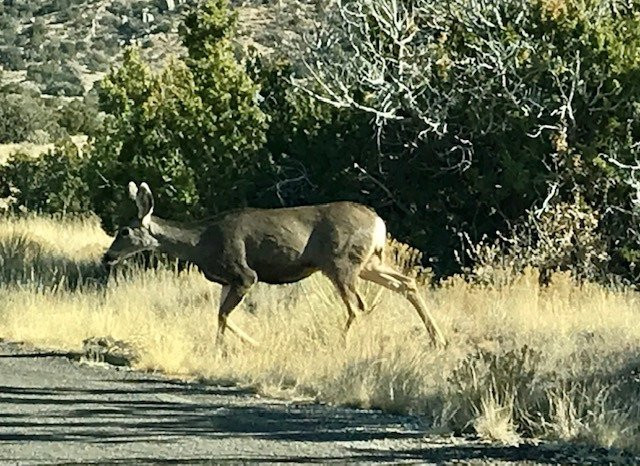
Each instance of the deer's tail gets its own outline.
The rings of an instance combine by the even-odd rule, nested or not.
[[[387,234],[385,222],[378,215],[375,218],[373,234],[372,255],[376,255],[381,260],[383,259],[383,255],[386,244],[386,240]]]

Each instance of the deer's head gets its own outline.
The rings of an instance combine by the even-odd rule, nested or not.
[[[133,219],[128,226],[125,226],[119,230],[114,240],[104,255],[102,260],[104,264],[111,266],[123,259],[138,252],[157,248],[159,244],[150,231],[151,219],[154,203],[153,196],[149,187],[144,181],[138,188],[134,182],[130,182],[128,186],[128,190],[130,198],[135,201],[138,209],[138,214],[137,218]]]

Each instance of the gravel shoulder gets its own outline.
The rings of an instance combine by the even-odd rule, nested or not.
[[[79,363],[75,355],[37,350],[21,344],[0,342],[0,464],[123,464],[140,463],[169,464],[240,462],[360,462],[478,463],[597,464],[616,462],[638,463],[640,459],[624,458],[603,450],[579,450],[560,445],[529,443],[517,446],[498,446],[467,438],[430,436],[418,417],[387,415],[374,411],[339,408],[322,405],[264,399],[242,389],[181,382],[156,375]]]

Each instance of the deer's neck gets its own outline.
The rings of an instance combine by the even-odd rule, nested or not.
[[[196,262],[199,256],[198,247],[203,228],[198,226],[191,226],[181,223],[157,218],[153,218],[150,227],[151,234],[159,242],[159,249],[163,252],[167,253],[184,260]]]

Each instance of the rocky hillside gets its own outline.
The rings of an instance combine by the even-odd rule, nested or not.
[[[93,134],[102,123],[93,87],[113,65],[117,65],[127,45],[138,45],[144,59],[153,66],[162,66],[166,59],[183,53],[178,31],[184,11],[203,0],[0,0],[0,153],[4,153],[3,160],[16,151],[16,143],[28,143],[37,147],[49,147],[51,143],[67,136]],[[287,40],[297,34],[313,15],[317,0],[270,0],[268,4],[260,0],[231,0],[239,15],[237,41],[238,51],[251,47],[263,54],[291,50]]]
[[[167,53],[175,53],[178,49],[176,35],[180,12],[191,0],[5,0],[0,6],[0,62],[4,70],[3,82],[32,82],[42,93],[63,96],[81,96],[109,67],[125,45],[136,43],[142,47],[146,54],[156,60],[161,60]]]
[[[125,45],[136,44],[140,46],[146,59],[152,63],[161,63],[169,55],[181,53],[177,32],[182,10],[200,0],[4,0],[0,5],[0,66],[3,83],[27,83],[43,94],[59,96],[80,96],[87,92],[118,58]],[[297,22],[302,10],[298,1],[295,9],[289,9],[280,2],[268,4],[246,2],[237,5],[240,16],[240,34],[245,42],[253,42],[260,50],[279,43],[278,38]]]

